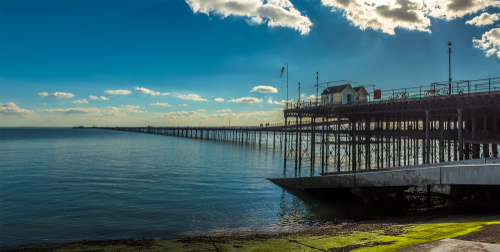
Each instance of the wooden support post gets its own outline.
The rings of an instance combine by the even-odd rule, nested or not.
[[[310,159],[311,163],[310,168],[311,173],[313,173],[314,169],[315,161],[315,125],[315,118],[311,118],[311,161]]]
[[[351,132],[351,146],[352,150],[351,154],[352,164],[351,162],[352,167],[351,170],[356,173],[357,163],[356,142],[356,120],[351,117],[350,116]]]
[[[458,122],[457,120],[458,128],[457,144],[458,152],[458,160],[463,160],[463,140],[462,131],[463,126],[462,113],[462,109],[458,109]]]
[[[493,125],[492,132],[493,134],[497,134],[498,132],[497,115],[493,115]],[[495,144],[492,144],[492,156],[494,157],[498,157],[498,146],[495,142]]]
[[[483,137],[483,139],[487,138],[488,134],[487,119],[487,114],[485,113],[483,113],[483,133],[482,135],[487,137]],[[489,144],[483,144],[483,157],[485,158],[489,158],[490,154],[489,149]]]
[[[258,140],[259,144],[259,149],[261,146],[262,134],[262,130],[259,130],[259,142]]]
[[[298,144],[299,146],[298,139],[298,121],[299,117],[297,115],[296,117],[296,128],[295,145],[295,173],[297,173],[298,163]]]
[[[441,115],[439,123],[440,133],[439,151],[439,162],[444,162],[444,131],[443,118]]]
[[[337,140],[336,144],[337,156],[337,172],[340,172],[341,161],[340,152],[340,144],[341,122],[341,118],[340,114],[338,114],[337,119]]]
[[[477,138],[477,120],[476,111],[473,111],[472,116],[472,140],[476,140]],[[475,159],[479,158],[479,144],[472,144],[472,158]]]
[[[430,111],[428,110],[425,111],[426,117],[425,127],[426,133],[425,152],[425,162],[426,164],[430,163]]]
[[[323,115],[322,120],[322,129],[321,133],[322,135],[321,140],[322,138],[321,145],[321,161],[322,169],[322,173],[324,173],[324,162],[325,164],[324,156],[325,158],[324,151],[325,139],[324,130],[325,118]]]
[[[299,146],[298,150],[299,160],[299,170],[301,169],[302,159],[302,128],[302,117],[299,118],[299,123],[298,127],[300,127],[299,134]]]
[[[330,150],[329,147],[329,139],[330,141],[329,134],[329,127],[330,129],[328,117],[327,115],[326,120],[326,140],[325,145],[326,143],[325,163],[325,167],[324,172],[327,172],[328,170],[328,162]]]
[[[370,125],[371,121],[369,117],[365,117],[365,169],[371,169],[371,153],[370,146],[371,134]]]

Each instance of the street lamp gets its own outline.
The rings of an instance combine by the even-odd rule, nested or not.
[[[298,84],[299,95],[298,100],[298,104],[300,104],[300,81]]]
[[[451,41],[449,41],[448,46],[449,52],[448,50],[449,56],[449,92],[450,96],[452,94],[451,81],[452,80],[451,75],[451,54],[452,50],[451,52],[452,45]]]

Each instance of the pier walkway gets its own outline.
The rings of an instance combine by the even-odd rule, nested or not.
[[[434,83],[428,86],[380,91],[381,96],[371,100],[333,103],[308,100],[285,104],[284,113],[284,123],[253,127],[107,127],[99,129],[126,131],[255,145],[268,148],[279,148],[284,154],[284,172],[293,171],[296,178],[281,178],[271,179],[275,184],[302,189],[349,188],[351,192],[369,201],[383,194],[392,193],[401,194],[407,188],[413,186],[427,186],[428,190],[446,195],[454,202],[464,197],[498,199],[500,190],[500,167],[498,163],[500,140],[500,129],[498,121],[500,117],[500,77],[487,79]],[[301,177],[304,172],[308,173],[308,177]]]

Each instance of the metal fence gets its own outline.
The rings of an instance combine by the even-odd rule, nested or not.
[[[356,101],[332,103],[322,104],[320,98],[316,99],[310,99],[297,101],[285,102],[284,109],[309,108],[313,108],[321,106],[333,106],[350,105],[371,103],[390,102],[396,102],[407,101],[413,99],[429,99],[441,97],[460,95],[467,95],[500,91],[500,77],[492,78],[473,80],[468,80],[439,82],[431,83],[430,85],[414,87],[404,88],[385,90],[381,90],[381,95],[380,99],[374,99],[373,94],[369,92],[369,95],[366,101]]]

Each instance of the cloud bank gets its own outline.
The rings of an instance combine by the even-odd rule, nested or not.
[[[175,97],[180,98],[185,100],[202,101],[209,101],[206,99],[204,99],[199,96],[200,95],[194,94],[188,94],[186,95],[179,95]]]
[[[489,31],[483,34],[482,38],[480,40],[478,39],[473,38],[473,44],[475,48],[478,48],[485,51],[487,57],[497,54],[496,55],[499,59],[500,57],[500,28],[494,28]]]
[[[228,102],[243,103],[248,103],[252,104],[253,103],[257,103],[262,102],[262,99],[260,99],[253,97],[243,97],[241,98],[228,100]]]
[[[152,90],[147,89],[142,87],[141,88],[137,87],[135,89],[136,93],[137,92],[145,94],[149,94],[153,96],[160,95],[160,92],[156,92]]]
[[[273,27],[282,27],[291,28],[299,32],[303,35],[308,34],[313,24],[307,16],[303,16],[297,9],[296,10],[289,0],[185,0],[186,2],[194,13],[203,13],[208,15],[213,14],[219,15],[224,18],[229,16],[244,17],[248,18],[246,23],[258,25],[267,23],[268,26]]]
[[[131,113],[147,113],[147,111],[136,110],[141,106],[129,105],[123,105],[119,107],[114,107],[92,108],[74,108],[60,109],[62,108],[54,109],[46,109],[42,111],[56,114],[65,115],[82,115],[105,116],[125,116],[126,112]]]
[[[88,104],[88,101],[85,99],[81,99],[83,100],[76,100],[71,102],[71,103],[84,104],[82,103]]]
[[[484,10],[488,7],[497,5],[494,0],[321,0],[322,4],[328,7],[331,7],[333,11],[337,10],[342,11],[344,16],[355,26],[359,27],[362,30],[368,29],[379,30],[388,34],[395,34],[395,29],[400,28],[408,30],[415,30],[425,32],[430,32],[429,26],[431,26],[430,17],[449,20]]]
[[[482,26],[494,24],[494,22],[499,20],[500,18],[500,13],[493,14],[489,15],[491,14],[485,12],[478,16],[466,22],[466,24],[478,26]]]
[[[105,90],[104,92],[108,94],[123,95],[127,95],[131,93],[131,91],[129,90]]]
[[[12,102],[7,102],[9,103],[0,103],[0,115],[4,115],[23,116],[21,117],[28,116],[36,114],[31,110],[28,110],[19,108],[16,104]]]
[[[275,88],[271,86],[255,86],[251,91],[251,92],[268,93],[276,93],[278,92],[277,88]]]
[[[158,103],[152,103],[149,105],[154,106],[162,106],[171,107],[171,105],[167,103],[162,103],[156,102]]]
[[[47,92],[46,92],[39,93],[39,96],[46,97],[44,96],[48,96],[52,98],[70,98],[74,97],[74,95],[70,93],[58,92],[54,92],[56,93],[48,94]]]
[[[89,95],[89,98],[92,100],[108,100],[110,99],[103,96],[97,97],[98,96]]]

